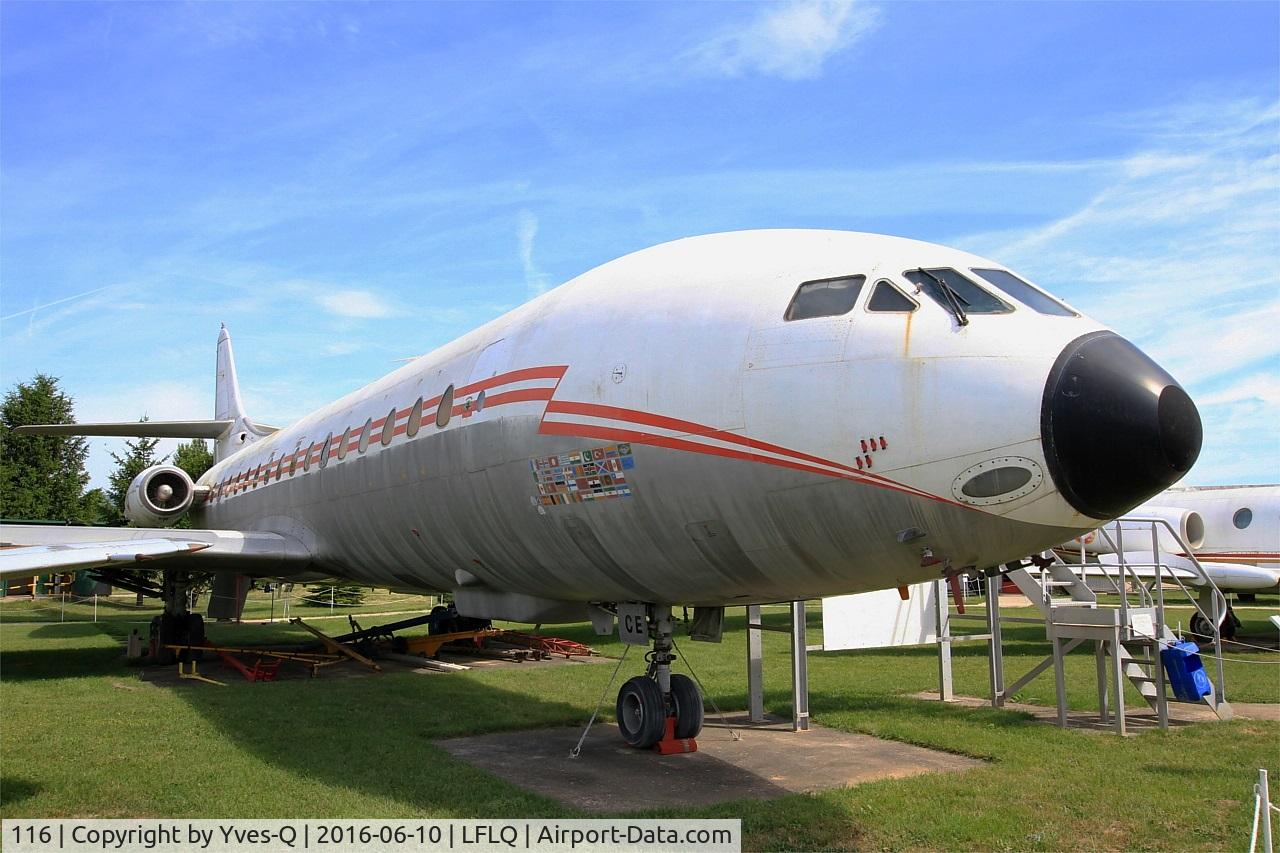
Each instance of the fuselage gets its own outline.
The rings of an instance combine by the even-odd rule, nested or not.
[[[312,551],[315,570],[392,588],[448,590],[468,581],[565,600],[729,604],[817,597],[914,583],[967,567],[984,568],[1052,546],[1090,528],[1118,500],[1131,507],[1185,473],[1093,494],[1080,444],[1070,370],[1102,360],[1092,343],[1112,341],[1103,326],[1036,291],[1002,290],[975,270],[1006,270],[996,262],[950,248],[899,238],[829,231],[753,231],[678,240],[603,265],[221,460],[199,482],[212,491],[192,522],[210,528],[271,531],[294,537]],[[965,318],[921,270],[954,270],[979,285]],[[1186,408],[1167,389],[1159,397],[1157,432],[1166,437],[1185,426]],[[1101,454],[1117,442],[1100,423]]]
[[[1196,511],[1203,518],[1204,541],[1194,552],[1198,559],[1280,569],[1280,485],[1240,485],[1236,486],[1186,486],[1169,489],[1151,500],[1150,504],[1176,507]]]

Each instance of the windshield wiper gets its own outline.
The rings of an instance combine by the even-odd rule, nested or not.
[[[948,284],[940,277],[921,267],[917,271],[937,283],[946,298],[947,305],[952,311],[957,321],[958,325],[963,326],[968,324],[967,314],[961,304],[965,300]]]

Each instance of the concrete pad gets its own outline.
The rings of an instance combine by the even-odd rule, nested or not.
[[[807,732],[792,732],[789,721],[773,719],[764,724],[748,724],[744,715],[729,715],[728,722],[741,737],[734,741],[730,728],[710,717],[699,739],[697,753],[666,756],[627,747],[614,724],[596,723],[576,760],[568,756],[581,734],[579,727],[501,733],[440,741],[439,745],[458,758],[514,784],[553,798],[568,806],[596,812],[622,812],[639,809],[699,806],[741,799],[761,799],[927,773],[965,770],[984,765],[982,761],[896,742],[814,726]]]
[[[1169,701],[1168,706],[1170,728],[1174,728],[1202,722],[1219,722],[1217,715],[1208,706]],[[1156,711],[1144,703],[1140,705],[1130,703],[1126,707],[1126,733],[1130,735],[1160,727]],[[1280,704],[1229,702],[1235,718],[1249,720],[1280,721]],[[1068,710],[1068,728],[1086,731],[1114,733],[1114,721],[1101,722],[1097,711]],[[1057,725],[1057,707],[1007,702],[1002,707],[1007,710],[1027,713],[1040,722]],[[970,696],[956,696],[952,703],[968,707],[990,707],[990,699]],[[938,692],[923,692],[914,695],[918,699],[938,701]]]

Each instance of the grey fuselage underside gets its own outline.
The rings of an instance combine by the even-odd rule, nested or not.
[[[539,417],[520,415],[479,422],[460,429],[426,435],[277,481],[197,511],[193,523],[213,528],[270,529],[309,540],[315,570],[378,586],[443,591],[458,587],[455,571],[462,569],[492,587],[576,601],[638,600],[693,604],[723,604],[800,599],[884,588],[938,577],[942,565],[921,566],[924,546],[955,567],[986,567],[1017,558],[1075,531],[1026,524],[965,507],[808,472],[654,446],[633,445],[634,468],[626,473],[632,494],[607,500],[539,508],[531,499],[538,494],[530,460],[606,443],[598,440],[539,434]],[[912,528],[925,534],[904,544],[891,533]]]

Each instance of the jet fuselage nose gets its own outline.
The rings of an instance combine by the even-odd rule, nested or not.
[[[1181,479],[1196,461],[1201,447],[1202,427],[1197,408],[1179,384],[1163,369],[1130,342],[1111,332],[1103,331],[1081,336],[1066,346],[1050,371],[1042,402],[1042,442],[1050,473],[1064,498],[1078,511],[1094,518],[1107,519],[1118,516]]]

